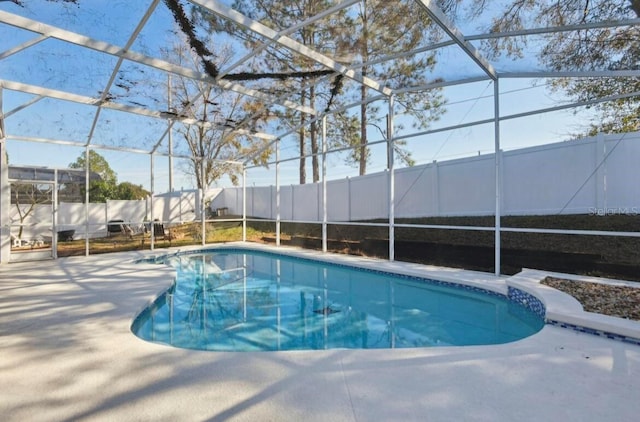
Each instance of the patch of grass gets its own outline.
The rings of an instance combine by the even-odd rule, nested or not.
[[[90,254],[96,254],[127,251],[150,249],[150,233],[129,236],[118,234],[114,236],[90,239],[89,244]],[[161,248],[197,245],[201,244],[201,223],[187,223],[167,229],[165,238],[160,237],[155,239],[154,248]],[[237,241],[242,240],[242,226],[235,223],[234,225],[214,223],[206,223],[206,244]],[[58,257],[85,255],[85,239],[76,240],[58,243]],[[247,240],[259,242],[267,233],[248,226],[247,231]]]

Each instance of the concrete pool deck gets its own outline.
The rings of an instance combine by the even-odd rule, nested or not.
[[[233,353],[189,351],[145,342],[131,334],[130,324],[137,313],[171,283],[173,272],[164,266],[131,263],[132,259],[161,254],[165,250],[91,256],[0,266],[0,413],[2,421],[174,421],[178,420],[245,421],[542,421],[637,421],[640,414],[640,346],[549,325],[532,337],[506,345],[383,350],[330,350],[324,351]],[[488,284],[502,282],[485,275]]]

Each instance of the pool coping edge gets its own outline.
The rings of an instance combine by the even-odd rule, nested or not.
[[[631,285],[622,281],[606,279],[599,280],[592,277],[583,277],[578,275],[558,273],[532,269],[523,269],[522,271],[506,280],[507,285],[518,289],[537,297],[544,304],[546,309],[545,320],[552,325],[567,325],[572,327],[564,327],[583,332],[597,331],[604,335],[610,334],[635,339],[640,343],[640,322],[591,312],[585,311],[579,301],[570,295],[554,288],[541,284],[542,280],[549,276],[578,281],[600,282],[604,284],[620,285],[618,284]],[[640,288],[637,284],[634,288]]]

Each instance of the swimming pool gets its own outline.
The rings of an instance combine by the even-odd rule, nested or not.
[[[542,316],[503,295],[472,287],[380,271],[357,268],[267,252],[242,249],[213,249],[164,257],[159,261],[175,267],[177,274],[176,283],[135,318],[131,330],[142,339],[188,349],[220,351],[261,351],[351,348],[359,349],[478,345],[507,343],[527,337],[539,331],[545,323]]]

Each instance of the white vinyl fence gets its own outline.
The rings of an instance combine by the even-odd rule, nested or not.
[[[197,191],[177,192],[158,196],[153,198],[153,214],[151,210],[150,200],[109,200],[105,203],[89,203],[88,210],[89,237],[103,237],[107,235],[107,223],[112,220],[122,220],[133,225],[142,225],[144,221],[149,221],[153,218],[168,224],[176,224],[198,220],[200,216],[199,195]],[[22,223],[23,228],[22,239],[50,238],[53,219],[51,205],[36,205]],[[58,207],[56,231],[69,230],[75,230],[74,239],[84,238],[86,225],[85,214],[85,203],[60,203]],[[12,235],[17,236],[20,225],[20,219],[16,205],[12,204],[10,208],[11,230]],[[218,190],[208,192],[208,197],[218,194]],[[24,210],[30,208],[29,203],[20,206]]]
[[[619,213],[640,214],[640,132],[623,135],[599,135],[595,137],[510,151],[502,153],[502,215],[587,214]],[[493,215],[495,205],[495,163],[493,154],[478,156],[399,169],[395,171],[395,218]],[[171,225],[200,219],[198,191],[184,191],[155,196],[152,215],[149,200],[131,201],[109,201],[103,204],[89,204],[89,237],[106,237],[108,220],[121,220],[137,225],[155,218]],[[388,214],[389,180],[388,171],[363,176],[327,182],[328,221],[352,221],[386,218]],[[280,186],[280,219],[287,221],[322,221],[322,184]],[[247,215],[256,218],[277,219],[276,186],[261,187],[247,187]],[[83,238],[85,230],[85,205],[80,203],[60,203],[57,216],[57,230],[75,230],[75,238]],[[51,236],[51,205],[38,205],[23,223],[23,238],[28,239]],[[242,187],[208,191],[207,198],[212,198],[210,209],[227,208],[229,214],[242,215]],[[10,205],[11,235],[16,235],[20,223],[16,206]]]
[[[601,135],[589,138],[502,152],[502,181],[501,214],[508,215],[582,214],[595,213],[640,213],[640,132],[627,134]],[[495,211],[495,166],[494,154],[440,162],[395,170],[395,218],[493,215]],[[354,221],[388,217],[389,189],[388,171],[364,176],[327,182],[328,221]],[[280,186],[280,220],[322,221],[322,184]],[[276,187],[247,187],[247,216],[259,218],[276,219]],[[232,214],[242,214],[242,188],[229,188],[222,191],[213,201],[212,208],[227,207]]]

